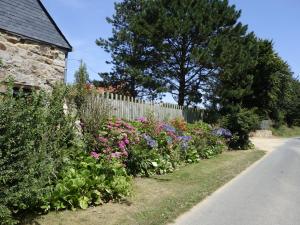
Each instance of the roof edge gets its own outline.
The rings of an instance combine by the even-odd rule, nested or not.
[[[55,44],[45,41],[35,38],[30,37],[22,34],[18,33],[5,29],[0,28],[0,33],[2,30],[2,32],[17,36],[22,39],[25,39],[30,41],[39,43],[51,46],[54,46],[60,49],[64,50],[71,53],[72,49],[68,48]]]
[[[67,39],[56,23],[52,17],[49,13],[45,6],[43,4],[41,0],[38,0],[38,2],[46,14],[48,18],[49,18],[51,22],[55,27],[60,34],[69,46],[69,48],[67,48],[63,47],[63,48],[69,50],[67,51],[72,52],[73,48],[72,46]],[[61,47],[63,46],[58,46]]]

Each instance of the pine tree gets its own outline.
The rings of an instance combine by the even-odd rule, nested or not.
[[[218,108],[218,109],[222,115],[237,113],[245,106],[243,105],[245,97],[253,94],[252,86],[254,77],[253,72],[257,62],[257,55],[258,49],[257,40],[253,33],[251,33],[244,36],[245,37],[227,36],[222,39],[222,43],[218,47],[219,54],[216,55],[216,62],[219,67],[219,72],[216,76],[212,77],[213,80],[210,84],[212,88],[210,99]]]
[[[87,67],[85,63],[84,64],[82,60],[81,59],[79,68],[75,73],[75,83],[80,85],[85,86],[89,81],[89,75],[87,71]]]
[[[87,92],[87,85],[89,81],[89,73],[88,75],[86,64],[81,60],[80,66],[78,70],[75,73],[75,86],[76,90],[75,99],[75,103],[79,112],[80,112],[81,108],[85,101],[85,99]]]
[[[169,93],[171,93],[179,105],[198,105],[203,99],[202,95],[205,90],[208,79],[218,73],[220,69],[216,63],[215,55],[219,53],[218,50],[219,45],[223,44],[223,39],[229,36],[233,36],[237,39],[246,35],[247,28],[238,22],[241,12],[236,10],[234,6],[229,6],[228,1],[214,0],[210,1],[206,0],[155,0],[146,2],[142,13],[135,16],[132,25],[134,31],[141,39],[146,41],[151,50],[150,55],[157,60],[150,62],[152,73],[163,79]],[[240,42],[235,43],[240,45]]]
[[[292,94],[291,89],[292,91],[293,75],[288,64],[282,60],[279,56],[275,51],[272,42],[267,40],[258,40],[258,52],[257,63],[251,72],[253,75],[253,82],[251,87],[252,93],[244,98],[243,103],[244,107],[249,108],[257,108],[257,111],[263,119],[271,119],[278,124],[283,123],[285,118],[287,105]]]
[[[112,60],[107,64],[112,64],[113,66],[112,72],[106,73],[101,73],[100,76],[103,80],[102,85],[112,87],[117,93],[134,97],[147,98],[153,100],[162,96],[162,93],[165,89],[161,82],[162,81],[151,72],[151,61],[153,60],[149,54],[148,44],[132,29],[133,21],[134,17],[138,15],[142,12],[143,0],[126,0],[120,3],[115,3],[115,15],[111,18],[107,18],[107,20],[113,27],[113,36],[107,40],[102,38],[96,39],[96,44],[101,47],[107,52],[111,54]]]

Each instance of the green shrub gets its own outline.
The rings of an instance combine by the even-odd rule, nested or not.
[[[148,177],[151,175],[156,174],[157,169],[160,156],[157,151],[156,149],[148,149],[147,145],[142,144],[138,144],[140,145],[135,145],[131,147],[129,153],[127,161],[126,159],[126,163],[127,169],[129,174],[131,174],[135,176],[139,175]]]
[[[66,149],[71,146],[74,137],[73,118],[65,115],[63,110],[64,98],[67,90],[63,87],[56,87],[51,95],[41,91],[26,97],[21,93],[14,98],[10,87],[8,93],[1,98],[0,103],[0,203],[1,207],[0,214],[0,218],[5,216],[6,224],[11,224],[13,220],[10,221],[11,215],[20,213],[26,210],[34,210],[38,208],[41,203],[43,196],[50,191],[50,186],[63,166],[63,161],[67,153]]]
[[[189,133],[192,137],[192,141],[191,143],[197,151],[200,158],[204,159],[208,159],[222,153],[226,148],[225,140],[224,140],[220,137],[214,136],[212,133],[212,129],[210,125],[203,122],[199,122],[194,124],[190,124],[188,128]]]
[[[223,122],[224,126],[230,130],[232,132],[233,136],[232,140],[230,141],[229,146],[234,149],[249,149],[251,146],[252,148],[251,143],[249,139],[249,135],[251,131],[253,131],[258,128],[259,124],[259,116],[252,110],[243,109],[238,112],[233,114],[231,114],[225,117]]]
[[[83,153],[82,153],[68,163],[65,169],[61,173],[57,182],[53,188],[53,191],[45,198],[43,208],[47,210],[53,209],[57,210],[64,209],[74,209],[78,208],[85,209],[91,205],[98,205],[111,200],[121,199],[127,196],[131,193],[131,178],[128,176],[124,167],[118,160],[114,159],[109,160],[106,158],[100,158],[96,159]]]

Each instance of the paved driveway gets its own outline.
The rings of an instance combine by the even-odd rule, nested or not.
[[[288,141],[286,143],[267,155],[267,156],[236,179],[215,193],[210,197],[187,213],[178,218],[175,223],[177,225],[300,225],[300,139],[295,138]]]

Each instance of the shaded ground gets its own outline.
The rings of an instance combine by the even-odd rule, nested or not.
[[[198,164],[191,165],[184,167],[172,174],[161,176],[157,176],[147,179],[135,179],[134,183],[135,195],[129,199],[127,203],[119,204],[110,203],[99,207],[76,211],[67,211],[56,213],[54,212],[24,224],[59,225],[127,225],[161,225],[171,221],[179,215],[187,210],[233,178],[242,171],[254,162],[263,156],[265,152],[252,150],[250,151],[227,152],[213,159],[202,161]]]
[[[296,138],[295,139],[283,140],[268,139],[264,141],[259,139],[257,143],[264,144],[265,148],[273,149],[264,159],[231,182],[216,192],[205,201],[199,204],[187,213],[177,219],[175,225],[269,225],[294,225],[299,224],[300,218],[300,178],[299,174],[300,168],[300,139]],[[274,145],[281,143],[285,143],[274,150]]]

